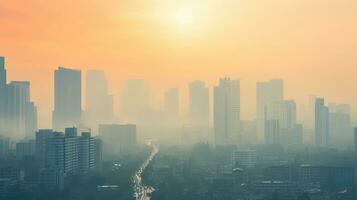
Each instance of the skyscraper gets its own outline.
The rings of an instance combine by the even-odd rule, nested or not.
[[[232,80],[227,77],[220,79],[218,86],[214,87],[214,121],[215,143],[217,145],[227,145],[236,143],[239,139],[240,115],[240,80]]]
[[[357,127],[354,127],[353,131],[354,133],[354,149],[357,153]]]
[[[196,80],[189,83],[189,125],[187,129],[188,133],[185,137],[190,139],[193,143],[202,142],[206,142],[210,140],[209,127],[209,89],[206,87],[204,82]]]
[[[348,146],[352,145],[353,137],[352,125],[351,124],[350,105],[346,104],[341,104],[331,103],[328,105],[329,111],[329,128],[331,141],[331,145],[334,147],[339,148],[345,148]]]
[[[136,131],[137,131],[136,125],[130,124],[120,125],[122,124],[104,124],[99,126],[99,135],[103,142],[104,148],[104,152],[108,154],[127,153],[133,150],[135,147],[137,143],[137,135]]]
[[[267,104],[273,102],[278,101],[282,101],[284,96],[284,93],[283,80],[277,79],[266,82],[258,82],[256,86],[256,102],[257,106],[256,107],[257,139],[259,143],[263,143],[264,138],[265,126],[265,108]]]
[[[35,132],[37,129],[37,109],[34,103],[30,99],[30,83],[27,81],[12,81],[11,83],[7,84],[6,72],[5,67],[5,58],[0,56],[0,129],[1,133],[13,138],[17,139],[21,139],[25,137],[34,137]]]
[[[329,110],[327,106],[325,106],[324,99],[322,98],[316,98],[315,103],[315,144],[318,146],[324,147],[328,147],[330,143],[329,123]]]
[[[69,127],[80,124],[82,119],[81,118],[82,114],[81,99],[81,71],[60,67],[54,72],[55,80],[55,88],[53,119],[53,126],[54,130],[63,131],[65,127]]]
[[[208,128],[209,122],[209,89],[206,87],[204,82],[196,80],[196,81],[191,82],[189,85],[189,104],[190,120],[193,125],[203,126],[207,126]]]
[[[178,117],[179,115],[179,92],[178,88],[170,88],[165,92],[164,99],[165,110],[168,115],[174,117]]]
[[[6,88],[5,87],[7,83],[7,76],[5,66],[5,57],[0,57],[0,89]]]
[[[273,119],[269,120],[266,120],[265,123],[265,138],[266,144],[272,145],[275,144],[279,144],[280,142],[280,129],[279,120]]]
[[[103,71],[97,70],[91,70],[87,72],[86,81],[86,106],[85,119],[86,125],[90,127],[95,130],[99,129],[98,128],[98,124],[108,123],[112,122],[114,116],[113,109],[113,96],[108,94],[108,84],[107,79]]]
[[[7,109],[6,102],[6,87],[7,85],[5,64],[5,59],[4,57],[0,57],[0,131],[2,131],[2,132],[6,131],[6,109]]]
[[[301,131],[302,126],[297,124],[296,115],[296,105],[295,101],[291,100],[285,100],[281,101],[276,101],[266,104],[265,109],[265,131],[270,131],[269,133],[265,133],[265,144],[272,144],[272,141],[277,144],[278,143],[284,145],[296,145],[301,144],[302,130]],[[300,141],[293,141],[297,139]],[[272,136],[274,138],[268,138]]]
[[[12,136],[16,138],[21,139],[25,137],[34,137],[35,133],[37,129],[37,110],[34,104],[30,100],[30,83],[27,81],[13,81],[7,86],[6,99],[6,111],[8,131]]]
[[[128,80],[124,89],[121,96],[120,107],[120,115],[121,119],[124,119],[124,121],[128,121],[132,123],[137,122],[138,118],[143,114],[147,112],[150,108],[150,93],[149,89],[146,85],[144,80],[140,79],[131,79],[129,80]]]

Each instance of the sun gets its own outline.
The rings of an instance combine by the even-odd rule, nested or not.
[[[174,13],[173,18],[176,25],[180,28],[186,28],[192,25],[194,20],[193,13],[193,9],[190,7],[184,7],[179,9]]]

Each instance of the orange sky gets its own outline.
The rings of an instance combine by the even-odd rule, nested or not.
[[[9,80],[30,80],[32,85],[32,98],[39,107],[40,127],[50,126],[50,111],[52,107],[53,70],[60,65],[86,70],[96,68],[105,70],[110,81],[112,93],[117,94],[122,86],[123,81],[129,78],[146,78],[158,99],[165,87],[180,87],[186,89],[187,82],[196,79],[205,80],[211,87],[222,74],[242,79],[242,118],[253,118],[255,111],[255,84],[256,80],[267,80],[271,78],[284,78],[286,82],[286,97],[297,99],[298,103],[306,103],[308,95],[313,94],[324,96],[330,101],[353,103],[357,102],[356,88],[357,80],[357,1],[353,0],[184,0],[63,0],[59,1],[37,0],[26,1],[10,0],[0,2],[0,55],[6,56]],[[186,24],[180,24],[175,17],[186,14],[181,12],[187,8],[191,11],[190,22]]]

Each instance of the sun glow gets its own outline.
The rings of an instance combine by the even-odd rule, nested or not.
[[[173,17],[176,24],[181,28],[187,28],[187,27],[192,25],[194,20],[193,13],[193,9],[189,7],[185,7],[180,9],[179,9],[175,12]]]

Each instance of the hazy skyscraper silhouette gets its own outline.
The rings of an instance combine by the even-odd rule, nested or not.
[[[121,95],[120,102],[120,118],[130,122],[132,123],[137,121],[139,116],[146,112],[150,109],[150,92],[147,86],[146,85],[144,80],[140,79],[131,79],[126,82],[126,85]]]
[[[209,133],[209,90],[206,86],[204,82],[197,80],[189,83],[189,128],[188,126],[189,134],[193,142],[206,142],[210,140]]]
[[[220,79],[218,86],[214,87],[214,121],[215,143],[217,145],[227,145],[236,143],[239,136],[240,118],[240,80],[232,80],[227,77]]]
[[[353,134],[351,122],[350,105],[346,104],[343,104],[329,103],[328,107],[329,109],[329,128],[330,132],[331,144],[333,147],[340,148],[345,148],[348,146],[352,145],[353,138]]]
[[[54,130],[63,131],[65,127],[69,127],[80,124],[82,119],[81,94],[81,71],[59,67],[54,74],[55,78],[54,87],[55,91],[54,92],[55,96],[54,97],[53,125]]]
[[[7,76],[5,66],[5,57],[0,57],[0,89],[5,87],[7,82]]]
[[[164,98],[164,102],[165,110],[168,115],[172,117],[178,117],[179,115],[179,89],[177,88],[169,88],[165,93]]]
[[[278,143],[284,145],[301,145],[302,141],[302,125],[298,125],[297,122],[296,105],[295,101],[291,100],[285,100],[281,101],[276,101],[266,104],[265,109],[265,131],[269,131],[269,133],[265,133],[265,142],[268,144]]]
[[[330,143],[329,123],[329,110],[327,106],[325,106],[325,103],[323,98],[316,98],[315,103],[315,144],[318,146],[324,147],[328,147]]]
[[[114,117],[113,110],[113,96],[108,94],[108,84],[107,79],[103,71],[99,70],[91,70],[87,72],[86,81],[86,106],[85,119],[87,125],[97,131],[99,124],[107,123],[111,123]]]
[[[284,93],[283,80],[277,80],[279,79],[275,80],[272,80],[268,82],[258,82],[256,86],[256,112],[257,134],[257,138],[258,142],[262,143],[263,142],[265,127],[265,109],[266,105],[272,102],[278,101],[282,101],[284,97]]]
[[[5,66],[5,59],[4,57],[0,57],[0,131],[4,132],[7,129],[5,128],[6,122],[5,120],[6,116],[6,88],[7,80],[6,75],[7,77]]]
[[[27,81],[12,81],[7,87],[7,112],[6,114],[8,118],[8,129],[12,136],[21,139],[25,137],[33,137],[37,129],[37,110],[34,104],[30,100],[30,83]]]
[[[37,129],[37,110],[35,105],[30,99],[30,83],[27,81],[13,81],[7,85],[6,71],[5,66],[5,58],[0,56],[0,129],[1,133],[13,138],[20,139],[24,138],[25,136],[29,137],[33,137],[35,132]]]
[[[209,89],[206,87],[204,82],[196,80],[196,81],[191,82],[189,85],[189,108],[191,123],[193,124],[197,124],[201,126],[207,126],[208,128],[209,118]]]

